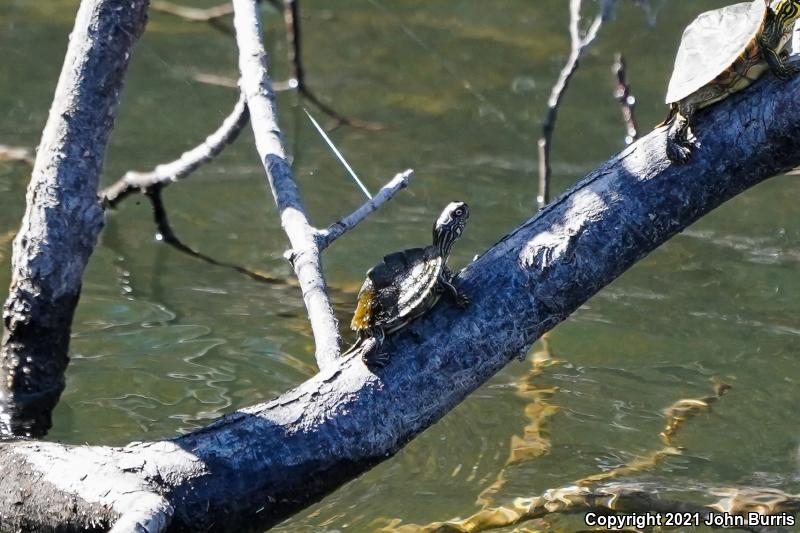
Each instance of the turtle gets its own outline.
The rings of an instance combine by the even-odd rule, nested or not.
[[[358,335],[357,342],[344,353],[349,354],[369,344],[362,353],[362,358],[367,367],[380,368],[388,364],[388,356],[380,351],[386,335],[402,328],[431,309],[443,294],[447,294],[455,304],[462,308],[468,305],[469,299],[454,286],[454,276],[446,264],[452,245],[462,234],[469,215],[469,205],[460,201],[448,203],[433,226],[433,243],[425,248],[412,248],[386,255],[381,261],[367,272],[365,280],[358,294],[356,307],[350,326]]]
[[[670,107],[669,115],[661,125],[669,125],[665,155],[672,161],[679,164],[687,162],[691,156],[692,145],[689,139],[689,131],[695,112],[747,87],[768,70],[781,79],[788,79],[800,70],[795,66],[787,63],[788,52],[786,46],[790,38],[794,22],[800,14],[800,0],[752,0],[701,13],[685,30],[677,54],[665,101]]]

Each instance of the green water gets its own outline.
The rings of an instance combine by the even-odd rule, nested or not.
[[[548,454],[512,467],[497,502],[535,494],[624,463],[659,448],[665,408],[679,399],[707,396],[714,377],[734,386],[711,412],[689,421],[675,441],[687,450],[632,478],[685,494],[699,486],[758,485],[799,492],[796,408],[800,375],[800,313],[795,297],[800,289],[800,217],[796,216],[800,185],[795,177],[773,179],[723,206],[646,258],[552,332],[554,354],[565,363],[546,368],[531,383],[556,390],[547,401],[561,408],[545,426],[551,447]],[[446,202],[459,198],[471,204],[472,218],[451,262],[458,268],[531,214],[535,196],[536,140],[547,95],[567,52],[566,0],[518,0],[427,2],[416,0],[303,1],[306,65],[312,88],[341,111],[388,126],[378,133],[341,127],[332,137],[373,191],[402,168],[416,168],[412,187],[325,253],[325,265],[340,320],[345,324],[364,271],[386,252],[427,243],[432,221]],[[49,438],[66,442],[120,444],[133,440],[165,438],[196,428],[231,410],[271,398],[313,373],[312,341],[299,291],[286,284],[262,285],[230,270],[203,264],[154,240],[149,205],[132,197],[110,215],[88,269],[74,327],[67,383]],[[529,362],[512,364],[397,455],[277,529],[283,531],[366,531],[393,518],[419,523],[468,515],[476,510],[475,497],[492,482],[508,456],[510,439],[528,423],[516,385],[532,368]],[[231,38],[209,27],[154,13],[136,51],[104,172],[106,185],[130,168],[144,170],[179,154],[213,130],[234,104],[234,91],[193,81],[196,72],[235,76],[236,50]],[[643,132],[664,117],[662,100],[680,30],[698,11],[724,2],[668,2],[652,28],[632,2],[626,2],[584,58],[559,115],[553,152],[554,190],[559,192],[623,147],[624,130],[612,94],[610,67],[614,51],[625,53]],[[164,193],[177,234],[205,253],[287,279],[292,273],[281,256],[286,244],[248,131],[214,163]],[[77,2],[1,0],[0,9],[0,143],[34,146],[44,124]],[[363,197],[311,127],[295,94],[282,94],[278,101],[296,176],[315,224],[326,225],[358,205]],[[29,170],[22,164],[0,163],[0,235],[18,227]],[[265,9],[266,41],[278,80],[287,74],[281,17]],[[0,244],[0,287],[9,284],[9,244]]]

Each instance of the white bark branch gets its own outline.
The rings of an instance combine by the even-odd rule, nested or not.
[[[383,187],[370,199],[349,215],[344,217],[327,228],[318,232],[317,239],[319,249],[323,250],[342,235],[356,226],[384,204],[390,200],[401,190],[408,186],[413,170],[410,169],[398,174]]]
[[[338,323],[333,313],[321,264],[320,252],[316,240],[317,231],[309,221],[287,159],[277,118],[275,99],[267,69],[267,56],[262,43],[260,17],[256,0],[234,0],[234,23],[239,54],[242,89],[249,106],[257,151],[263,163],[274,199],[279,211],[282,226],[290,241],[292,250],[290,260],[298,279],[312,328],[315,342],[317,364],[321,370],[337,367],[340,353]]]
[[[144,191],[149,188],[157,185],[166,186],[186,177],[203,165],[208,163],[221,153],[225,147],[234,141],[247,123],[249,116],[244,95],[240,93],[240,97],[233,109],[216,131],[211,134],[199,145],[185,152],[177,159],[171,162],[158,165],[152,171],[146,172],[129,171],[116,182],[100,192],[100,197],[103,204],[112,207],[134,191]]]

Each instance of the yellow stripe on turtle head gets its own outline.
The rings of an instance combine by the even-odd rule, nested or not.
[[[771,6],[779,23],[782,25],[787,26],[794,23],[800,16],[800,0],[779,0]]]

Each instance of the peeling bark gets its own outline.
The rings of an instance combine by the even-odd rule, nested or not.
[[[456,283],[473,301],[465,311],[443,302],[409,327],[387,337],[384,347],[393,362],[374,374],[357,359],[347,359],[340,368],[323,372],[272,401],[235,412],[203,429],[172,440],[133,444],[119,448],[22,441],[0,443],[0,494],[14,492],[19,474],[37,479],[24,505],[26,523],[52,523],[60,509],[47,509],[54,486],[61,495],[120,512],[129,493],[144,490],[160,496],[175,509],[168,531],[250,531],[277,523],[389,457],[441,417],[513,359],[524,355],[534,341],[645,255],[721,203],[769,177],[800,165],[800,78],[784,83],[768,76],[751,89],[699,113],[695,130],[699,144],[689,165],[677,166],[666,161],[664,129],[653,132],[599,167],[565,194],[497,243],[459,274]],[[1,529],[22,528],[22,516],[7,499],[0,502]],[[73,524],[89,518],[73,515],[63,524]]]
[[[96,193],[106,147],[113,124],[118,100],[133,45],[144,28],[148,2],[144,0],[84,0],[79,9],[50,112],[37,155],[27,193],[27,209],[14,245],[10,291],[3,314],[5,328],[0,356],[0,433],[42,435],[50,428],[50,413],[63,390],[71,323],[80,292],[82,275],[103,224],[103,215]]]

